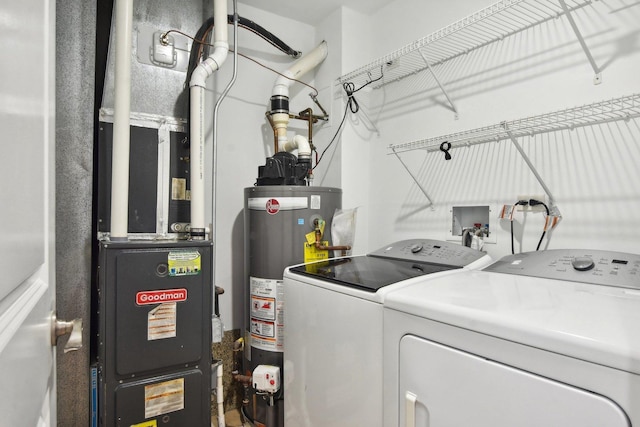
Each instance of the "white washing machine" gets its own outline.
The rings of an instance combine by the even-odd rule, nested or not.
[[[508,256],[481,271],[469,271],[402,289],[386,295],[384,311],[384,426],[475,427],[640,427],[640,256],[614,252],[574,250],[550,250]]]
[[[490,264],[491,260],[486,254],[454,243],[422,239],[401,241],[387,246],[368,255],[338,258],[323,262],[287,268],[284,273],[284,398],[286,427],[327,427],[382,426],[382,387],[383,303],[386,295],[393,290],[439,277],[444,277],[472,268],[481,268]]]

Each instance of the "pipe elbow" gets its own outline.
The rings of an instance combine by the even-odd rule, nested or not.
[[[287,141],[280,145],[282,151],[291,152],[297,150],[299,159],[311,159],[311,148],[309,143],[307,139],[303,136],[299,135],[295,135],[293,140]]]
[[[282,75],[278,76],[274,84],[272,95],[289,96],[289,88],[293,82],[293,79],[298,79],[324,61],[328,54],[328,47],[326,41],[322,41],[319,45],[307,54],[298,59],[291,67],[283,72]]]
[[[220,68],[225,61],[228,55],[228,43],[224,42],[218,42],[214,44],[215,48],[213,53],[205,60],[198,65],[193,71],[189,85],[191,87],[197,86],[202,87],[206,87],[206,80],[216,71]]]

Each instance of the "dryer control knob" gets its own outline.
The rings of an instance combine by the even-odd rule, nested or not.
[[[592,259],[588,257],[577,257],[572,260],[572,265],[575,270],[582,271],[587,271],[593,268],[595,264],[594,263]]]
[[[411,245],[410,249],[412,253],[418,253],[423,250],[423,245],[418,243]]]

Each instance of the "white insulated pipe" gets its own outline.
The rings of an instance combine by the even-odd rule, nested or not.
[[[214,50],[208,58],[199,64],[193,72],[189,85],[190,89],[190,154],[191,220],[191,238],[204,239],[205,222],[204,189],[205,166],[204,162],[205,110],[204,106],[206,81],[224,62],[229,51],[227,20],[227,0],[214,0]]]
[[[217,397],[218,419],[218,427],[226,427],[226,424],[224,408],[224,402],[223,379],[223,365],[224,364],[220,363],[217,368],[217,380],[216,393]]]
[[[115,240],[127,240],[128,226],[129,172],[130,140],[130,109],[131,87],[131,54],[133,23],[133,0],[117,0],[115,4],[116,12],[115,33],[115,74],[114,97],[113,147],[111,189],[110,239]]]
[[[283,75],[277,77],[272,93],[272,95],[282,95],[289,96],[289,88],[294,81],[290,79],[300,79],[304,74],[318,66],[327,57],[328,49],[326,41],[324,41],[310,52],[294,62],[290,68],[281,73]]]
[[[288,107],[289,89],[294,79],[298,80],[305,74],[319,65],[327,57],[328,49],[326,41],[324,41],[318,46],[295,62],[276,79],[272,92],[271,101],[272,120],[274,129],[277,135],[278,147],[282,147],[289,141],[286,134],[289,121],[289,111]]]

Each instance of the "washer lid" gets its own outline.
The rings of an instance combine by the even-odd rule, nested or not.
[[[459,269],[462,267],[417,262],[383,258],[371,256],[358,256],[334,259],[319,263],[302,265],[289,268],[292,273],[314,277],[331,282],[371,292],[375,292],[383,287],[415,277],[447,270]]]
[[[457,274],[434,278],[427,282],[398,290],[387,295],[384,302],[385,309],[391,309],[484,334],[633,373],[640,374],[640,290],[482,271],[464,271]]]
[[[295,274],[300,274],[370,292],[375,292],[382,288],[411,278],[449,270],[460,269],[486,257],[485,253],[450,242],[427,239],[409,239],[387,245],[365,256],[339,258],[321,262],[291,267],[290,271]]]

